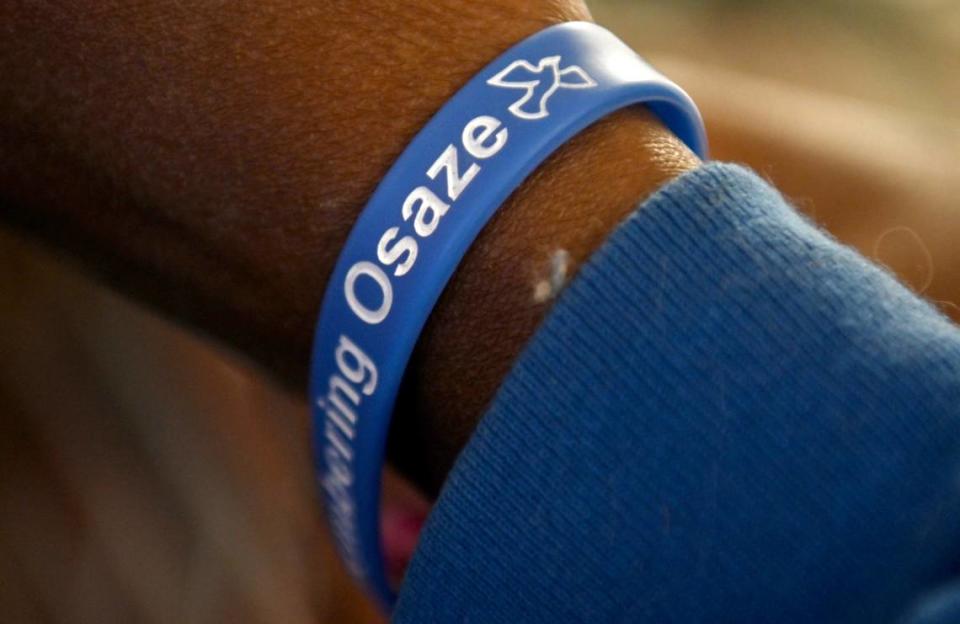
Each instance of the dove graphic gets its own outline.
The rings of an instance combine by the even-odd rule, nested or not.
[[[487,81],[490,86],[525,90],[524,95],[509,107],[509,111],[516,117],[527,120],[538,120],[549,116],[547,105],[550,98],[560,89],[583,89],[595,87],[597,83],[579,66],[573,65],[560,69],[561,57],[557,55],[542,58],[536,66],[525,60],[514,61]]]

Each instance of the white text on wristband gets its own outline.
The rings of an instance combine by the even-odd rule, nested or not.
[[[395,597],[384,572],[379,536],[379,489],[386,438],[393,407],[409,356],[435,303],[474,238],[511,192],[555,149],[591,123],[624,106],[643,103],[698,155],[705,158],[706,144],[701,118],[690,98],[606,30],[589,23],[570,23],[548,28],[513,47],[460,90],[418,134],[386,175],[357,221],[328,283],[315,338],[311,378],[318,470],[333,533],[346,566],[388,607]]]

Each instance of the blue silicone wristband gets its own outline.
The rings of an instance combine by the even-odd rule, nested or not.
[[[409,357],[435,303],[472,241],[505,199],[549,154],[584,128],[613,111],[642,102],[696,154],[706,157],[706,139],[699,111],[685,92],[654,70],[614,35],[595,24],[575,22],[550,27],[519,43],[479,73],[451,99],[417,135],[384,178],[354,226],[331,277],[324,297],[314,345],[311,387],[319,477],[333,534],[348,569],[389,609],[395,599],[383,563],[379,531],[380,485],[387,434],[394,404]]]

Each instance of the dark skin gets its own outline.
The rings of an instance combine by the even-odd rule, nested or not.
[[[454,91],[506,47],[553,23],[590,17],[584,5],[574,0],[501,0],[467,3],[451,0],[301,2],[296,0],[218,3],[143,2],[43,3],[12,0],[0,8],[0,216],[67,251],[120,289],[243,352],[297,393],[305,388],[313,328],[325,283],[354,219],[379,180],[409,140]],[[565,145],[512,196],[474,244],[431,317],[410,366],[390,440],[394,462],[428,492],[435,492],[511,365],[551,304],[536,295],[536,284],[549,275],[551,255],[560,248],[569,253],[571,274],[646,195],[699,162],[644,109],[637,107],[610,116]]]

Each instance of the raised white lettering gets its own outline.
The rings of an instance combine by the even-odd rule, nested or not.
[[[392,287],[388,277],[378,265],[368,261],[360,261],[351,266],[347,273],[344,284],[344,292],[349,306],[356,316],[368,324],[377,324],[383,321],[388,315],[392,305],[393,295]],[[375,309],[370,309],[360,302],[356,295],[356,282],[359,277],[364,275],[370,277],[380,287],[382,298],[380,306]]]
[[[351,340],[346,335],[341,335],[335,353],[335,358],[341,374],[355,384],[362,384],[361,389],[362,393],[367,396],[372,395],[376,388],[378,377],[377,369],[373,361]],[[347,356],[353,359],[355,365],[350,365]],[[359,403],[359,397],[356,397],[355,403]]]
[[[385,231],[378,242],[377,251],[378,260],[386,266],[394,265],[405,253],[407,258],[394,268],[394,275],[400,277],[406,274],[415,263],[418,251],[418,244],[415,238],[411,236],[403,236],[391,246],[390,243],[395,240],[399,231],[399,227],[392,227]]]
[[[433,164],[427,172],[427,176],[434,180],[441,170],[446,169],[446,181],[448,198],[452,201],[457,199],[462,191],[467,187],[480,170],[480,166],[474,163],[469,166],[465,173],[461,176],[458,169],[458,149],[453,145],[449,145],[443,153]]]
[[[499,120],[491,116],[478,116],[467,123],[462,132],[462,141],[465,148],[473,157],[480,159],[485,159],[497,154],[506,143],[508,138],[508,131],[505,127],[498,131],[502,124]],[[489,145],[483,144],[496,131],[493,143]]]
[[[414,219],[414,230],[420,237],[428,237],[433,234],[439,224],[440,219],[450,208],[449,204],[445,203],[431,190],[424,186],[419,186],[408,194],[403,204],[401,211],[404,220],[409,220],[416,206],[416,215]]]

